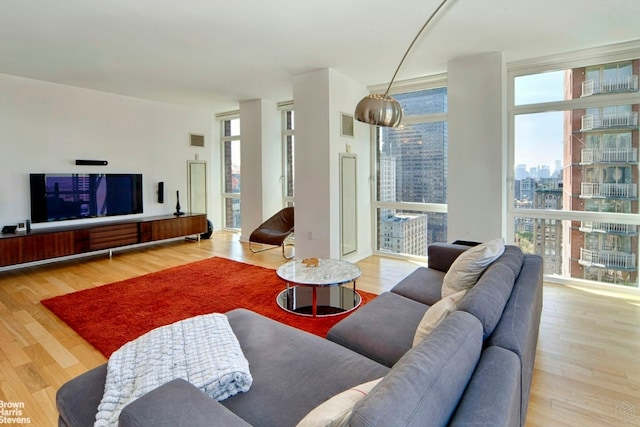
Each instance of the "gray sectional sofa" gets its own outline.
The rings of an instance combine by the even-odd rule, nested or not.
[[[453,244],[434,244],[429,247],[428,268],[420,267],[388,292],[382,294],[335,325],[324,339],[279,323],[244,309],[233,310],[226,314],[250,366],[253,382],[250,391],[216,402],[184,380],[174,380],[140,398],[125,408],[120,417],[120,426],[294,426],[313,409],[344,390],[378,378],[383,378],[366,396],[356,403],[347,423],[353,426],[516,426],[524,424],[533,369],[542,304],[542,259],[535,255],[525,255],[516,247],[507,245],[504,253],[486,269],[476,284],[459,303],[458,309],[437,326],[422,342],[413,347],[415,329],[429,307],[439,300],[442,280],[451,263],[470,246]],[[62,385],[57,395],[60,426],[92,426],[104,388],[106,372],[106,363]]]

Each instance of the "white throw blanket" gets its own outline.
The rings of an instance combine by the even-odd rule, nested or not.
[[[249,391],[252,381],[247,361],[225,315],[217,313],[190,318],[154,330],[124,345],[111,355],[108,362],[105,391],[96,416],[95,426],[116,426],[122,409],[137,398],[174,379],[180,378],[188,381],[218,401],[223,400],[240,392]]]

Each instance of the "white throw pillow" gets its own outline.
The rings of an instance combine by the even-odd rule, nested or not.
[[[442,297],[448,296],[463,290],[467,290],[473,287],[486,267],[504,253],[505,247],[503,240],[499,238],[481,244],[464,251],[453,263],[444,277],[441,292]]]
[[[415,332],[413,343],[413,348],[417,345],[439,325],[446,317],[457,309],[457,303],[463,298],[467,291],[463,290],[452,295],[443,298],[429,308],[424,315]]]
[[[315,408],[306,415],[297,425],[297,427],[333,427],[346,426],[356,403],[363,398],[383,379],[381,378],[355,386],[332,397]]]

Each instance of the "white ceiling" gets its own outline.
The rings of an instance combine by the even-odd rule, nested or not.
[[[331,68],[368,86],[388,82],[409,43],[440,0],[268,0],[54,0],[0,0],[0,73],[26,77],[147,99],[208,109],[216,112],[237,108],[239,101],[258,98],[279,101],[292,100],[292,76],[318,69]],[[640,39],[640,0],[450,0],[414,48],[397,77],[402,80],[446,71],[446,61],[456,57],[485,52],[503,51],[506,62]]]

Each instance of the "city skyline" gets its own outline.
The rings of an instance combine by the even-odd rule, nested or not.
[[[556,159],[552,164],[540,164],[534,165],[522,163],[514,165],[514,176],[516,180],[531,177],[533,169],[536,171],[535,178],[540,177],[544,178],[547,176],[540,176],[545,169],[549,171],[549,175],[553,176],[553,175],[562,171],[562,162],[560,159]],[[522,178],[522,170],[521,166],[524,166],[524,170],[528,176]]]

